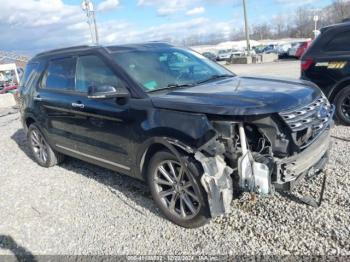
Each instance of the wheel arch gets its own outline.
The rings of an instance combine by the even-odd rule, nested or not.
[[[29,116],[25,119],[25,124],[28,130],[28,128],[29,128],[31,124],[36,123],[36,121],[33,117]]]
[[[22,119],[22,123],[26,133],[28,133],[29,129],[32,124],[36,124],[36,126],[40,131],[43,135],[49,144],[54,148],[53,143],[52,145],[51,140],[47,130],[42,124],[33,114],[29,113],[27,114],[25,114]]]
[[[146,181],[147,176],[147,172],[151,158],[159,151],[170,151],[179,158],[179,153],[194,154],[195,150],[194,148],[190,146],[175,139],[167,137],[153,137],[144,144],[143,148],[142,153],[138,155],[137,160],[138,165],[137,166],[137,170],[140,178]]]
[[[22,123],[22,124],[26,132],[29,130],[30,125],[35,124],[33,123],[38,123],[38,121],[35,116],[30,113],[25,113],[24,115],[23,113],[22,120],[21,119]]]
[[[135,149],[136,155],[133,161],[136,168],[134,170],[134,176],[144,180],[146,177],[147,166],[151,157],[157,152],[161,150],[167,150],[171,152],[179,158],[179,152],[182,151],[187,153],[194,152],[194,148],[198,148],[213,137],[215,136],[216,132],[206,116],[201,114],[193,114],[181,112],[162,110],[157,110],[151,114],[151,119],[144,123],[142,127],[144,135],[148,138],[139,142]],[[163,118],[163,122],[159,120]]]
[[[330,91],[328,96],[331,103],[333,103],[335,99],[337,94],[344,88],[348,86],[350,86],[350,77],[349,77],[336,84]]]

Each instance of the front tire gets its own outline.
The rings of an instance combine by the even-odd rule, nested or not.
[[[350,86],[348,86],[344,88],[336,95],[335,99],[336,111],[336,115],[337,119],[341,124],[349,126],[350,124]]]
[[[187,156],[182,155],[183,159],[188,163],[188,168],[191,172],[187,172],[182,168],[179,160],[171,153],[167,151],[161,151],[156,153],[151,160],[148,171],[148,183],[154,200],[164,216],[171,221],[176,224],[186,228],[194,228],[202,226],[208,222],[210,215],[208,204],[207,195],[200,182],[200,178],[203,172],[199,163]]]
[[[28,140],[30,149],[35,160],[40,166],[48,168],[56,165],[63,161],[63,155],[53,150],[40,130],[36,124],[31,124],[28,130]]]

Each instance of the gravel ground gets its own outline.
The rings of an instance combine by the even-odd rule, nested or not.
[[[248,194],[232,202],[232,214],[214,220],[202,228],[191,230],[181,228],[164,219],[155,206],[145,185],[138,181],[118,174],[114,172],[69,158],[62,165],[47,169],[41,167],[34,163],[30,154],[25,135],[20,123],[18,113],[8,115],[0,112],[0,254],[8,254],[28,252],[35,255],[44,254],[66,254],[74,255],[83,254],[166,255],[206,255],[210,254],[233,255],[311,255],[350,255],[350,182],[348,178],[350,171],[350,128],[336,126],[333,131],[333,145],[329,166],[330,174],[328,178],[323,204],[320,208],[313,208],[299,203],[296,197],[277,194],[272,197],[252,200]],[[312,181],[310,185],[298,188],[294,193],[297,197],[300,193],[314,195],[319,192],[322,181],[321,176]]]

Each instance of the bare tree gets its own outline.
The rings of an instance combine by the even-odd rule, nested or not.
[[[310,11],[309,9],[305,9],[305,8],[300,7],[296,10],[295,17],[295,25],[294,36],[292,32],[292,36],[297,37],[312,37],[313,25],[313,15]]]
[[[286,19],[283,15],[279,15],[273,20],[274,26],[274,37],[277,38],[281,38],[287,36],[286,33],[287,28],[288,26],[286,20]]]
[[[271,38],[272,34],[271,31],[271,27],[269,24],[265,23],[257,25],[256,25],[252,27],[252,33],[251,35],[252,39],[259,40],[270,38]]]
[[[332,24],[341,22],[346,19],[350,19],[350,0],[333,0],[332,4],[316,11],[312,8],[300,7],[293,13],[286,15],[279,15],[270,21],[252,25],[251,28],[251,38],[255,40],[272,39],[278,39],[286,37],[305,38],[309,38],[313,37],[314,24],[313,17],[316,13],[320,18],[318,25],[319,27],[323,27]],[[182,41],[188,45],[201,44],[217,44],[217,43],[229,40],[244,40],[244,31],[242,26],[233,29],[228,38],[219,32],[213,32],[204,36],[192,35]]]
[[[334,0],[332,5],[333,9],[334,16],[339,22],[343,20],[348,19],[350,18],[350,1],[340,0]]]

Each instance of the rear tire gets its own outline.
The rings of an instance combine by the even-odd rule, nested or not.
[[[350,86],[348,86],[344,88],[336,95],[334,102],[335,100],[336,110],[336,117],[337,119],[341,124],[349,126],[350,124]]]
[[[33,155],[35,160],[40,166],[48,168],[56,165],[60,163],[64,160],[64,156],[61,154],[52,149],[52,148],[49,144],[44,136],[36,124],[31,124],[28,130],[28,138],[29,146]]]
[[[182,155],[184,161],[188,163],[188,169],[191,171],[189,175],[187,172],[182,172],[182,168],[178,159],[171,153],[167,151],[160,151],[153,156],[150,163],[147,176],[148,183],[154,200],[156,204],[167,219],[180,226],[187,228],[196,228],[202,226],[208,222],[210,217],[210,213],[208,204],[207,195],[200,182],[200,178],[203,172],[199,163],[188,156]]]

